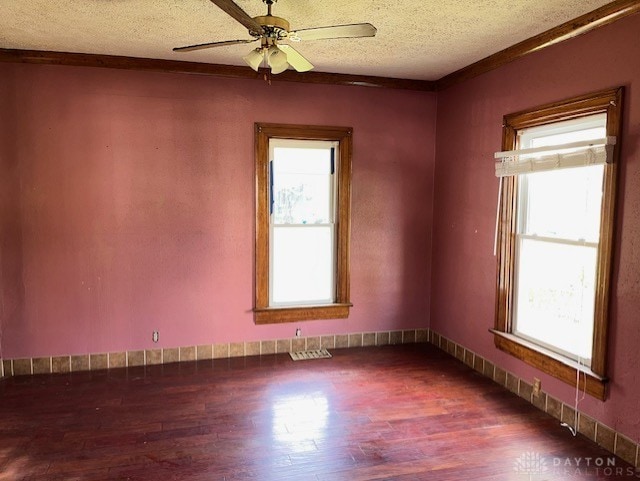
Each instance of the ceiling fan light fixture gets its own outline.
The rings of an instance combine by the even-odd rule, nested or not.
[[[284,72],[289,66],[285,52],[280,50],[275,44],[268,49],[267,58],[268,64],[271,69],[271,74],[278,74]]]
[[[259,66],[261,65],[264,59],[261,47],[251,51],[250,53],[243,57],[245,61],[250,67],[256,71],[258,71]]]

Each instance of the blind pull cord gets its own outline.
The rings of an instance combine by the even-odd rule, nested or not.
[[[494,247],[493,252],[494,258],[497,254],[498,236],[499,225],[500,213],[501,202],[502,190],[502,179],[499,179],[499,186],[497,202],[496,217],[495,225],[494,242]]]

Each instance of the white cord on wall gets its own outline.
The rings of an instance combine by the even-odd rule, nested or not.
[[[574,417],[574,422],[573,426],[572,426],[565,422],[561,422],[561,426],[568,428],[571,432],[574,437],[577,436],[578,426],[578,404],[585,398],[586,394],[586,372],[584,375],[584,389],[581,397],[579,397],[579,385],[581,368],[583,365],[582,360],[578,355],[578,366],[576,370],[576,387],[575,394]]]
[[[499,185],[497,205],[496,216],[495,228],[494,241],[494,251],[493,253],[495,257],[497,254],[498,236],[500,213],[501,202],[502,192],[502,179],[499,179]]]

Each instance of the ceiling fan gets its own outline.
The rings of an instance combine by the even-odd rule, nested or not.
[[[173,48],[177,52],[191,51],[215,47],[249,43],[260,41],[260,47],[253,50],[243,58],[248,65],[256,71],[264,62],[274,75],[284,71],[290,66],[300,73],[313,69],[313,65],[289,44],[279,43],[286,40],[294,42],[343,38],[374,37],[377,29],[371,23],[365,23],[319,27],[296,30],[290,30],[290,24],[286,19],[271,15],[272,4],[278,0],[262,0],[267,6],[267,14],[263,16],[251,17],[246,13],[232,0],[210,0],[217,6],[248,29],[250,39],[231,40],[205,43]]]

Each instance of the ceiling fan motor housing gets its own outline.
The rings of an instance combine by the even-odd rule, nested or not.
[[[268,36],[277,39],[281,39],[286,37],[289,31],[290,25],[286,19],[280,17],[269,15],[264,16],[258,16],[253,18],[257,23],[263,27],[263,32],[258,32],[250,31],[250,34],[255,37]]]

